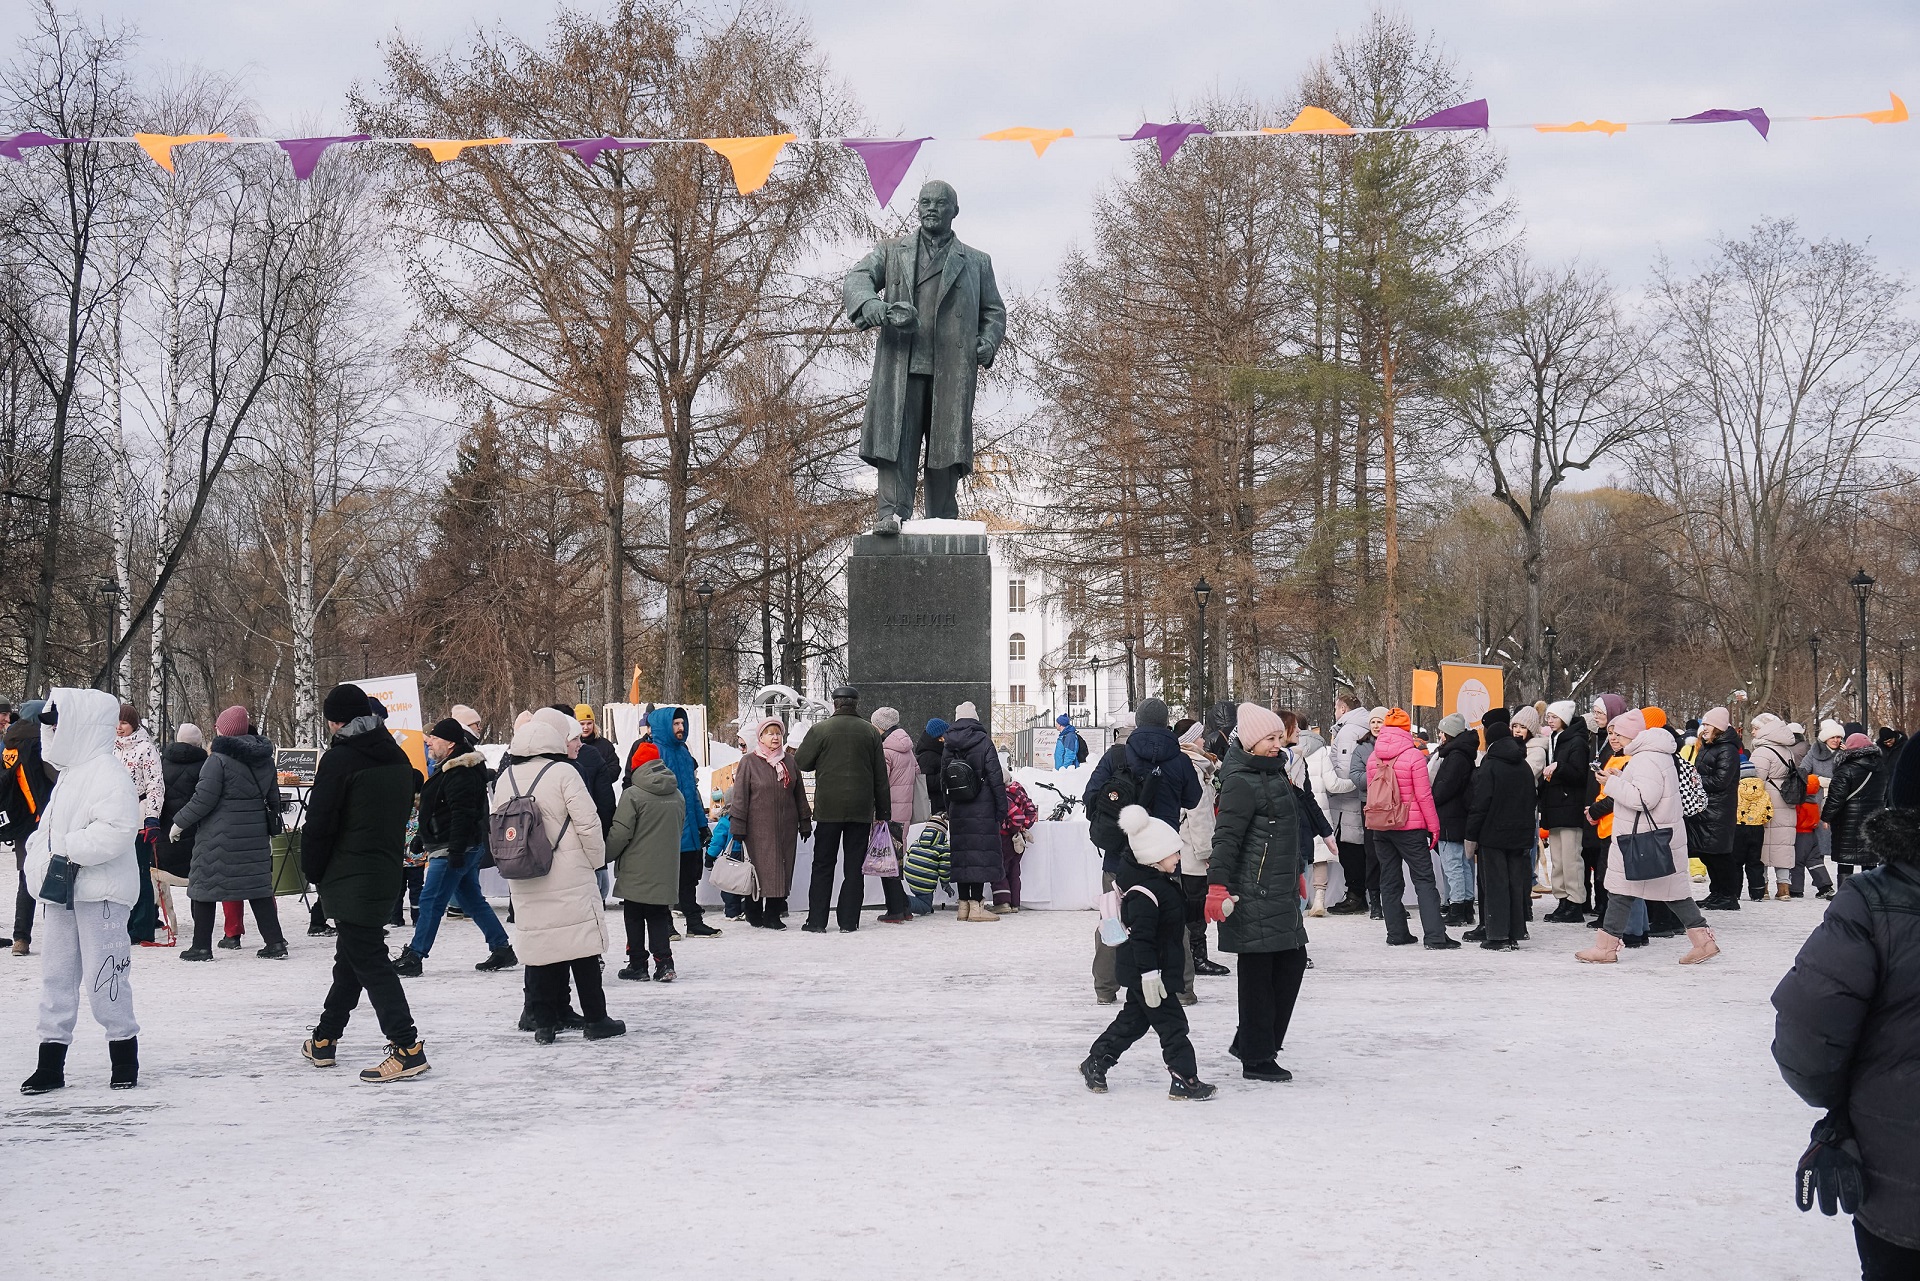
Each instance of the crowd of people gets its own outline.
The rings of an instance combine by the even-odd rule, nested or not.
[[[1657,938],[1687,937],[1681,965],[1709,962],[1721,948],[1705,913],[1782,900],[1812,892],[1835,903],[1777,992],[1780,1069],[1808,1103],[1828,1109],[1801,1167],[1802,1204],[1853,1211],[1863,1261],[1920,1259],[1920,933],[1920,758],[1898,730],[1822,721],[1815,735],[1764,712],[1741,731],[1723,706],[1677,726],[1664,710],[1603,693],[1583,714],[1572,700],[1444,717],[1430,740],[1403,710],[1339,700],[1327,731],[1254,703],[1175,723],[1162,699],[1144,699],[1089,775],[1082,798],[1105,889],[1091,970],[1096,1001],[1121,1006],[1079,1066],[1086,1087],[1101,1094],[1126,1048],[1156,1032],[1174,1100],[1208,1099],[1185,1013],[1199,977],[1235,976],[1238,1022],[1229,1050],[1251,1082],[1290,1081],[1279,1060],[1310,961],[1306,919],[1341,914],[1380,921],[1385,945],[1514,952],[1531,939],[1535,899],[1554,900],[1539,922],[1592,928],[1578,961],[1603,966]],[[914,736],[890,707],[863,716],[855,688],[834,690],[832,712],[792,747],[778,717],[744,723],[731,787],[702,796],[683,709],[655,708],[624,760],[583,705],[521,712],[497,770],[479,749],[479,716],[459,706],[427,732],[424,777],[387,727],[384,707],[346,683],[323,701],[330,742],[318,761],[298,835],[298,878],[318,891],[307,932],[334,937],[332,978],[302,1055],[328,1068],[364,992],[388,1047],[360,1079],[383,1084],[430,1070],[403,980],[421,978],[450,906],[475,923],[488,949],[478,971],[524,970],[520,1026],[544,1046],[573,1028],[592,1040],[624,1035],[603,986],[609,906],[621,908],[627,952],[618,981],[674,982],[674,942],[720,935],[696,899],[701,880],[724,859],[723,918],[783,931],[802,839],[814,843],[803,932],[858,931],[868,875],[882,884],[885,924],[904,927],[931,913],[934,889],[952,885],[960,923],[993,923],[1020,909],[1020,855],[1038,812],[969,702]],[[193,724],[160,750],[130,706],[96,690],[63,689],[7,712],[0,804],[19,875],[11,954],[43,953],[38,1062],[24,1093],[61,1089],[82,993],[108,1038],[113,1089],[139,1081],[130,948],[174,936],[173,889],[186,888],[191,932],[181,960],[203,962],[240,943],[249,906],[269,961],[287,958],[271,847],[285,827],[274,749],[241,706],[220,712],[211,744]],[[505,878],[510,906],[504,923],[479,887],[486,865]],[[1070,724],[1062,727],[1055,767],[1077,767],[1087,750]],[[412,935],[393,957],[385,934],[412,910]],[[1328,903],[1336,863],[1346,892]],[[1708,892],[1694,900],[1695,860]]]

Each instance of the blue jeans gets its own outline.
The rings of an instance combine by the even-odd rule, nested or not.
[[[479,849],[469,851],[462,867],[454,868],[444,856],[429,860],[419,906],[419,918],[409,948],[420,957],[428,956],[450,899],[459,903],[463,912],[479,926],[490,950],[505,949],[509,944],[508,936],[496,914],[481,892],[479,884]]]
[[[1466,858],[1464,842],[1440,840],[1437,851],[1446,890],[1445,901],[1450,904],[1475,901],[1474,863]]]

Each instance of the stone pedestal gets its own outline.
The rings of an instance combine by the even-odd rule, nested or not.
[[[900,536],[856,536],[848,565],[848,668],[850,681],[860,690],[863,714],[888,705],[900,711],[902,724],[916,741],[929,718],[951,720],[957,703],[974,701],[983,723],[991,729],[991,681],[992,574],[984,525],[977,522],[909,521]]]

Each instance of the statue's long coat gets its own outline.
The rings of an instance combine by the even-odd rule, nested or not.
[[[1005,333],[1005,309],[996,285],[989,256],[955,239],[949,249],[934,317],[919,316],[919,327],[932,332],[936,350],[931,420],[924,465],[929,468],[957,467],[969,475],[973,460],[972,412],[979,364],[990,364]],[[897,462],[914,335],[882,325],[879,329],[859,455],[869,466]],[[887,302],[915,303],[914,274],[918,234],[881,243],[849,273],[843,287],[844,309],[857,326],[861,306],[877,297]]]

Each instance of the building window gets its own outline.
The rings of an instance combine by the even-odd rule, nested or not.
[[[1015,705],[1025,705],[1027,701],[1026,688],[1023,684],[1011,684],[1009,688],[1009,703]]]
[[[1068,639],[1066,651],[1067,662],[1074,664],[1084,664],[1088,657],[1088,640],[1085,634],[1080,632],[1075,632]]]
[[[1024,613],[1026,609],[1026,584],[1024,579],[1010,579],[1007,584],[1008,590],[1008,608],[1010,613]]]
[[[1008,648],[1008,655],[1009,661],[1022,662],[1026,660],[1026,639],[1023,633],[1016,632],[1009,635]]]
[[[1087,685],[1083,683],[1072,683],[1067,686],[1067,700],[1070,705],[1085,705],[1087,701]]]
[[[1064,593],[1066,610],[1073,612],[1084,612],[1088,605],[1088,596],[1087,589],[1084,583],[1074,582],[1067,585]]]

